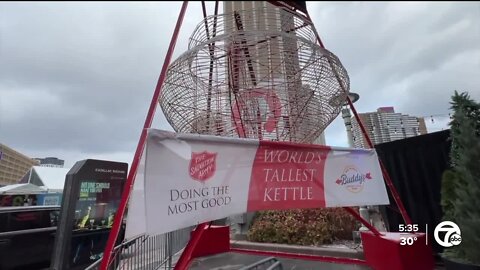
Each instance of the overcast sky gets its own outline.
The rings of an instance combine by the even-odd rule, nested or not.
[[[65,160],[68,168],[81,159],[94,158],[131,162],[132,158],[181,4],[181,2],[57,2],[1,2],[0,7],[0,142],[5,144],[31,157],[54,156]],[[396,111],[417,116],[435,116],[427,119],[429,131],[437,131],[446,128],[450,97],[455,89],[468,92],[476,99],[480,101],[480,3],[384,3],[362,2],[349,3],[307,2],[308,9],[326,47],[338,56],[349,73],[352,91],[359,93],[361,97],[355,108],[360,112],[374,111],[380,106],[395,106]],[[202,17],[200,3],[190,3],[177,45],[175,57],[185,51],[189,36]],[[342,120],[339,116],[326,130],[327,145],[347,146],[347,139]],[[158,107],[154,128],[172,130]]]

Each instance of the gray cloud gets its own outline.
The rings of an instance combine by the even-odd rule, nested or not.
[[[91,153],[101,153],[119,151],[133,151],[152,95],[178,11],[178,3],[157,4],[149,3],[136,4],[128,3],[2,3],[1,38],[0,95],[0,138],[29,153],[47,153],[53,149]],[[160,126],[168,125],[163,121]],[[177,12],[165,12],[171,9]]]
[[[0,3],[0,141],[30,156],[43,156],[56,155],[67,160],[70,165],[76,160],[94,156],[130,162],[158,77],[180,7],[182,2],[56,3],[11,3]],[[377,107],[391,105],[401,112],[420,115],[448,114],[449,98],[454,89],[469,91],[473,97],[480,99],[480,76],[480,3],[392,3],[352,2],[342,3],[308,2],[308,7],[315,24],[327,48],[339,56],[350,74],[352,90],[361,94],[361,98],[356,107],[360,111],[374,111]],[[176,57],[185,50],[189,36],[202,17],[199,3],[191,3],[177,44]],[[339,116],[327,130],[327,143],[331,145],[346,145],[347,141],[342,121]],[[155,128],[171,129],[158,108]]]
[[[351,79],[351,89],[361,95],[360,101],[355,105],[359,112],[375,111],[379,106],[393,106],[400,112],[418,116],[448,114],[450,98],[454,90],[467,91],[476,99],[480,100],[479,79],[480,68],[480,3],[383,3],[317,3],[310,2],[308,8],[326,47],[338,55],[349,72]],[[327,143],[332,144],[346,144],[344,128],[340,116],[327,130]],[[436,125],[430,129],[435,132],[441,129]]]
[[[360,93],[363,98],[358,106],[363,109],[362,103],[371,109],[371,100],[382,106],[387,102],[398,101],[397,97],[414,97],[429,88],[418,89],[414,84],[419,81],[435,78],[440,81],[447,71],[454,77],[469,71],[478,72],[480,67],[477,55],[480,51],[477,45],[480,41],[480,3],[355,3],[339,4],[333,3],[311,7],[319,16],[312,16],[328,48],[338,55],[346,67],[352,79],[352,89]],[[454,92],[453,84],[458,87],[471,86],[468,81],[453,79],[450,84],[436,91],[441,92]],[[455,69],[453,62],[464,54],[474,58],[467,62],[463,69]],[[419,103],[413,103],[411,107],[405,107],[406,110],[415,109]],[[469,89],[472,93],[476,89]],[[441,104],[442,100],[436,103]]]

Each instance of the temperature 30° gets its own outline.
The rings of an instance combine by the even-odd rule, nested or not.
[[[417,237],[400,237],[400,245],[413,245],[413,244],[417,239]]]

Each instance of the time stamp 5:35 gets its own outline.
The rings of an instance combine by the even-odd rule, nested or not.
[[[414,234],[418,232],[419,232],[419,225],[417,224],[399,224],[399,226],[398,231],[401,233],[405,233],[409,235],[407,236],[401,236],[400,239],[400,245],[413,245],[414,242],[418,239]],[[428,230],[428,226],[426,224],[425,228],[426,228],[425,232],[429,231]],[[428,241],[428,237],[426,237],[426,241]],[[425,243],[428,244],[428,242]]]

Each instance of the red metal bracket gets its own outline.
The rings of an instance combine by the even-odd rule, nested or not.
[[[133,160],[123,192],[120,204],[114,219],[114,222],[105,248],[100,267],[101,270],[107,270],[110,263],[115,243],[118,236],[128,200],[134,181],[145,144],[147,135],[147,129],[151,127],[153,119],[157,106],[158,99],[160,95],[162,85],[166,77],[166,73],[172,57],[178,36],[188,4],[188,1],[184,1],[179,15],[165,59],[156,87],[145,121]]]

